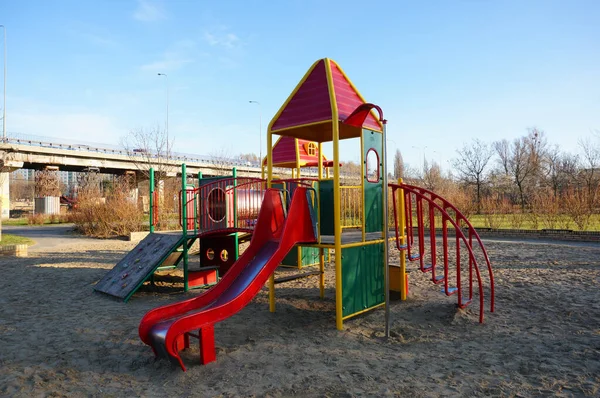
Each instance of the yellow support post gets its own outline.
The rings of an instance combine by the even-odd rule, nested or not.
[[[342,234],[341,223],[340,182],[340,175],[339,132],[339,116],[335,94],[330,62],[326,62],[328,84],[332,115],[333,166],[334,172],[334,190],[333,194],[334,204],[334,243],[335,251],[336,297],[336,326],[338,330],[343,330],[342,281],[341,234]]]
[[[273,121],[272,120],[268,127],[267,140],[267,187],[271,189],[271,183],[273,176],[273,169],[272,146],[272,134],[271,130]],[[275,312],[275,278],[273,273],[269,279],[269,308],[270,312]]]
[[[322,299],[324,298],[325,282],[325,267],[324,254],[324,250],[323,248],[319,248],[320,268],[320,278],[319,282],[320,292],[320,298]]]
[[[404,210],[405,206],[404,192],[401,187],[398,191],[399,198],[398,199],[398,213],[399,223],[400,245],[404,245],[407,243],[406,239],[406,225],[405,214]],[[401,293],[401,300],[405,301],[407,298],[407,286],[408,284],[406,272],[406,257],[404,252],[400,252],[400,275],[401,285],[400,289]],[[403,182],[403,178],[398,178],[398,183],[400,186]]]

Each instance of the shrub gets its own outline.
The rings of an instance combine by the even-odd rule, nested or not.
[[[485,197],[487,198],[482,199],[482,203],[481,206],[484,217],[485,222],[488,227],[493,229],[497,229],[501,227],[505,218],[505,215],[509,212],[510,206],[509,202],[504,198]]]
[[[517,229],[521,229],[526,220],[526,215],[522,210],[520,206],[512,206],[511,209],[510,213],[508,215],[509,221],[512,228]]]
[[[142,230],[142,212],[138,210],[137,203],[130,197],[130,185],[128,179],[121,177],[115,180],[105,198],[101,196],[101,189],[97,179],[88,177],[85,181],[81,182],[77,210],[73,212],[72,217],[76,227],[79,231],[86,235],[98,237],[106,237],[127,235],[131,232]]]
[[[533,203],[535,210],[538,214],[544,228],[549,229],[556,229],[560,221],[559,202],[557,198],[549,191],[540,191],[533,197]]]
[[[579,230],[584,230],[588,227],[592,213],[588,205],[589,201],[584,190],[569,190],[563,194],[562,201],[565,214],[574,222]]]
[[[46,220],[46,216],[43,214],[32,214],[27,217],[28,225],[42,225],[44,224]]]

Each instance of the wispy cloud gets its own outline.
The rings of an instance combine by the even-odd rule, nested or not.
[[[163,9],[159,5],[148,0],[137,0],[137,7],[133,14],[133,18],[140,21],[147,22],[152,22],[166,18]]]
[[[210,32],[204,32],[204,40],[211,46],[218,46],[223,47],[229,49],[233,49],[241,46],[241,41],[237,35],[233,33],[229,32],[216,31]]]
[[[226,25],[216,25],[204,31],[203,40],[211,49],[212,56],[224,67],[228,69],[233,69],[237,68],[244,53],[244,41]]]
[[[146,71],[156,72],[179,69],[190,63],[194,62],[194,52],[196,45],[194,41],[190,40],[182,40],[175,43],[156,60],[148,63],[141,66],[141,70]]]

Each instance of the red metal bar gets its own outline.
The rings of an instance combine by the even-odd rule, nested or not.
[[[460,246],[460,242],[461,242],[459,234],[456,234],[456,260],[457,280],[458,298],[458,302],[462,304],[462,295],[461,274],[461,261]]]
[[[404,210],[406,215],[407,243],[407,254],[409,261],[413,261],[417,258],[414,258],[412,252],[412,248],[414,244],[413,215],[412,197],[410,192],[404,191],[405,201],[405,208]]]
[[[396,243],[397,249],[401,252],[407,249],[408,247],[409,246],[401,247],[400,242],[399,230],[398,219],[397,203],[396,196],[396,192],[397,188],[392,188],[393,218],[394,218],[395,232]],[[402,252],[400,255],[404,255]],[[404,233],[404,231],[401,232]]]
[[[472,297],[472,293],[473,295],[472,288],[472,284],[473,286],[472,279],[473,277],[472,272],[474,264],[471,258],[469,258],[469,294],[470,300]],[[473,230],[469,229],[469,244],[472,248],[472,231]]]
[[[447,217],[442,215],[442,228],[443,244],[444,266],[444,290],[446,295],[449,296],[454,293],[450,293],[449,286],[448,278],[449,272],[449,263],[448,246],[447,223]]]
[[[424,246],[424,228],[422,202],[421,197],[417,195],[416,199],[417,217],[417,226],[419,238],[420,262],[420,268],[422,272],[427,272],[425,268],[424,259],[424,253],[425,255]]]
[[[435,218],[435,211],[433,205],[434,205],[433,201],[429,201],[429,206],[430,242],[430,246],[431,268],[432,276],[431,280],[436,284],[440,283],[441,279],[437,278],[435,271],[437,263],[437,252],[436,241]]]
[[[422,194],[428,193],[433,198],[437,198],[454,211],[456,216],[456,222],[464,222],[470,232],[472,231],[473,236],[477,241],[486,263],[488,273],[490,280],[490,293],[491,297],[490,304],[490,311],[494,313],[495,305],[495,283],[491,264],[486,250],[478,234],[475,229],[465,216],[453,205],[442,197],[426,189],[407,184],[402,184],[401,186],[405,191],[409,190],[412,192],[418,192]],[[398,184],[390,184],[394,186]]]
[[[480,272],[471,246],[465,235],[455,220],[451,218],[445,209],[435,202],[437,198],[443,203],[454,210],[456,214],[463,218],[468,222],[456,208],[439,196],[427,190],[420,188],[402,184],[401,187],[412,192],[416,197],[418,218],[420,233],[420,247],[422,243],[423,234],[422,227],[422,199],[427,200],[435,209],[448,216],[448,221],[454,226],[457,237],[457,242],[464,242],[469,253],[470,262],[472,261],[478,283],[480,302],[480,321],[482,324],[484,317],[483,309],[484,304],[483,285]],[[461,295],[459,292],[459,307],[463,308],[469,303],[463,303]],[[491,273],[491,266],[487,266],[490,273]],[[473,236],[477,236],[473,228]],[[459,245],[457,245],[457,252],[460,254],[458,250]]]

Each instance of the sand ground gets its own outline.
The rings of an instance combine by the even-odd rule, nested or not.
[[[428,279],[428,274],[411,271],[409,301],[391,303],[391,338],[384,339],[384,311],[380,309],[348,321],[344,331],[335,330],[333,276],[332,267],[328,267],[326,299],[320,300],[316,279],[301,280],[278,285],[277,313],[269,313],[264,289],[242,312],[216,325],[217,361],[204,367],[197,362],[197,346],[182,354],[189,370],[185,373],[165,360],[155,361],[150,349],[139,340],[137,329],[140,319],[149,309],[196,295],[198,291],[185,294],[166,288],[138,293],[126,304],[93,291],[94,284],[135,245],[129,242],[96,240],[33,254],[28,258],[0,258],[0,396],[30,397],[235,396],[403,396],[407,397],[458,396],[585,396],[600,397],[600,246],[486,242],[496,275],[496,313],[486,312],[485,324],[479,325],[477,306],[458,311],[455,297],[447,298]]]

